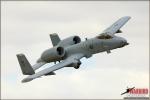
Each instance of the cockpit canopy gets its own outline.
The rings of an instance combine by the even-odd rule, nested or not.
[[[113,37],[107,34],[102,34],[96,37],[98,39],[109,39],[113,38]]]

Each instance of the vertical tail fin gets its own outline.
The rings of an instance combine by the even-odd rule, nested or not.
[[[54,33],[52,34],[50,34],[50,36],[53,46],[55,46],[60,42],[60,38],[59,38],[58,34]]]
[[[34,71],[30,64],[26,58],[24,54],[19,54],[15,55],[17,56],[21,69],[23,74],[26,75],[31,75],[36,73]]]

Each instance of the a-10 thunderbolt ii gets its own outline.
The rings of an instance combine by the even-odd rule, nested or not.
[[[22,82],[28,82],[36,78],[43,76],[51,75],[55,75],[54,71],[66,67],[73,67],[76,69],[78,69],[80,67],[81,63],[80,59],[84,57],[89,58],[94,54],[102,52],[106,52],[105,51],[110,54],[111,50],[123,47],[127,45],[129,45],[128,44],[127,40],[121,37],[114,35],[117,33],[121,33],[123,32],[119,29],[131,18],[128,16],[126,16],[121,18],[113,24],[98,35],[96,37],[89,39],[84,40],[86,41],[81,41],[80,37],[78,36],[72,36],[62,40],[61,41],[59,37],[56,33],[50,34],[51,42],[52,40],[53,47],[44,51],[41,55],[41,56],[37,61],[35,65],[31,66],[24,54],[17,54],[17,57],[23,74],[25,75],[29,75],[28,77],[22,80]],[[36,73],[34,71],[46,64],[53,62],[55,63],[55,65],[54,66],[47,68]],[[56,64],[57,63],[55,62],[59,61],[60,62]]]

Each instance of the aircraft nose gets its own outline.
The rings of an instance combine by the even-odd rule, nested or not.
[[[121,47],[128,45],[130,44],[126,41],[128,40],[122,39],[121,43]]]
[[[129,42],[128,44],[127,40],[124,39],[123,42],[124,45],[129,45]]]

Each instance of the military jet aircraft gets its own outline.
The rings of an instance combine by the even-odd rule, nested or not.
[[[81,63],[80,59],[84,57],[89,58],[94,54],[98,53],[103,52],[111,53],[111,50],[123,47],[127,45],[129,45],[128,44],[127,40],[121,37],[114,35],[117,33],[121,33],[123,32],[119,29],[131,18],[128,16],[126,16],[121,18],[109,27],[103,31],[95,37],[90,39],[86,39],[85,41],[81,41],[80,37],[78,36],[72,36],[62,40],[61,41],[57,33],[50,34],[51,42],[52,40],[53,47],[44,51],[41,55],[41,56],[37,61],[35,65],[31,66],[24,54],[17,54],[17,57],[23,74],[25,75],[29,75],[28,77],[22,80],[23,84],[25,82],[28,82],[34,79],[46,75],[44,76],[51,75],[55,75],[55,71],[62,68],[67,67],[73,67],[76,69],[78,69],[80,67]],[[37,69],[48,63],[54,62],[55,64],[57,60],[58,61],[60,62],[58,63],[53,66],[40,71],[36,73],[35,72]]]

